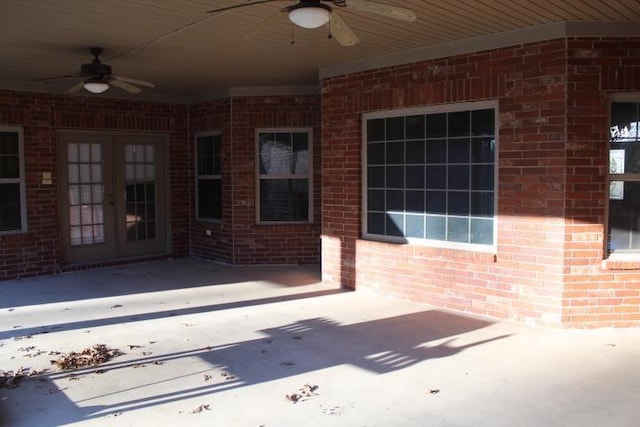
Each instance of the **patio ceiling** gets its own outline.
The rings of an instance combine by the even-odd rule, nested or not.
[[[0,22],[0,89],[62,94],[80,79],[71,78],[39,82],[29,80],[78,72],[81,64],[91,61],[88,46],[100,46],[105,49],[102,60],[112,66],[114,74],[154,82],[156,87],[131,96],[116,88],[97,96],[169,101],[193,101],[218,96],[233,88],[298,87],[313,90],[319,84],[319,70],[335,68],[342,64],[373,60],[402,52],[441,46],[465,40],[473,41],[489,36],[540,28],[559,22],[613,23],[622,28],[636,27],[640,18],[640,3],[636,0],[452,0],[379,0],[384,3],[413,9],[418,18],[414,23],[405,23],[348,8],[333,8],[361,39],[355,46],[343,47],[328,37],[327,29],[306,30],[292,27],[285,16],[255,40],[245,40],[243,36],[279,10],[296,1],[273,1],[211,14],[206,11],[248,2],[243,0],[4,0],[1,5]]]

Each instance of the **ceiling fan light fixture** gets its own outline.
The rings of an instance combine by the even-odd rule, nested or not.
[[[104,92],[109,89],[109,84],[103,81],[90,79],[85,81],[83,87],[88,91],[92,93],[99,94]]]
[[[296,5],[290,8],[288,16],[291,22],[300,27],[308,29],[314,29],[326,24],[330,20],[331,8],[327,5],[322,4],[318,1],[303,1]]]

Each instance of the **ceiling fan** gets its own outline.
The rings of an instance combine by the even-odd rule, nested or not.
[[[370,13],[385,17],[407,22],[412,22],[416,20],[416,14],[410,9],[367,0],[300,0],[295,4],[286,6],[268,18],[250,32],[244,36],[247,41],[255,38],[286,14],[291,22],[300,27],[309,29],[318,28],[323,25],[329,25],[330,34],[343,46],[352,46],[359,42],[359,38],[336,12],[338,8],[352,9],[362,12]],[[259,4],[286,1],[284,0],[257,0],[249,3],[245,3],[209,11],[206,13],[217,13],[228,10]]]
[[[140,93],[141,89],[137,86],[155,87],[152,83],[146,81],[130,78],[113,75],[111,66],[102,63],[99,58],[103,51],[101,47],[91,47],[90,50],[94,58],[91,63],[82,64],[78,73],[32,80],[33,81],[45,81],[65,78],[82,77],[80,81],[71,87],[66,93],[75,93],[83,88],[88,91],[94,93],[101,93],[107,90],[113,85],[130,93]]]

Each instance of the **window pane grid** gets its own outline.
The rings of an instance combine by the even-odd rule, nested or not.
[[[98,244],[104,242],[104,218],[103,211],[104,207],[102,173],[103,164],[101,144],[77,143],[69,143],[67,147],[67,181],[69,226],[71,246]]]
[[[143,145],[127,144],[125,148],[125,195],[126,217],[127,241],[151,240],[156,238],[156,196],[155,147],[151,145]]]
[[[365,234],[374,235],[447,241],[459,243],[489,245],[493,244],[495,168],[495,111],[491,109],[471,111],[462,111],[388,118],[366,119],[367,140],[366,149],[367,210]]]

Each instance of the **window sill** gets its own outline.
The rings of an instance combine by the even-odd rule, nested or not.
[[[615,253],[610,255],[608,259],[603,260],[602,267],[607,270],[640,270],[640,253],[635,253],[615,254]]]
[[[358,241],[368,245],[401,245],[413,256],[428,258],[446,259],[484,263],[493,263],[497,262],[497,255],[494,250],[489,250],[489,248],[483,248],[434,246],[429,244],[424,241],[419,242],[411,241],[392,241],[388,239],[376,238],[369,236],[364,236]]]
[[[198,222],[202,223],[215,224],[222,224],[223,222],[224,221],[220,218],[221,219],[207,218],[196,218],[195,220]]]

